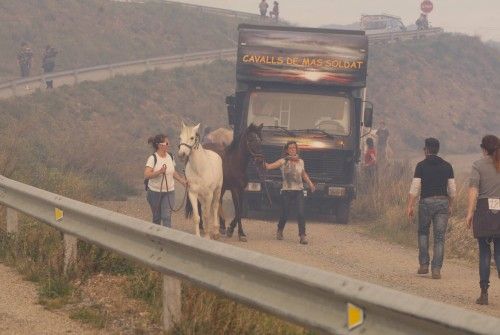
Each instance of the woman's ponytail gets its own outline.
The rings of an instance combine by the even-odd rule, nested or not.
[[[500,172],[500,140],[497,136],[493,135],[487,135],[483,137],[481,144],[481,148],[482,148],[487,152],[488,156],[492,156],[493,162],[497,172]]]

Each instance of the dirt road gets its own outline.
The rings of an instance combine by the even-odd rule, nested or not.
[[[0,264],[0,334],[19,335],[31,334],[35,335],[70,334],[107,334],[104,332],[86,328],[76,321],[71,320],[65,313],[57,311],[47,311],[42,305],[37,304],[38,298],[37,290],[35,284],[29,282],[23,281],[22,277],[13,269]]]
[[[284,242],[275,240],[276,225],[274,221],[254,220],[244,220],[244,227],[250,241],[246,243],[238,242],[235,237],[229,240],[224,238],[220,241],[299,263],[305,264],[395,289],[499,317],[500,317],[500,280],[496,275],[496,270],[492,268],[489,306],[481,306],[474,304],[479,292],[478,283],[479,279],[476,265],[447,257],[444,263],[441,280],[434,280],[427,276],[416,276],[418,262],[416,249],[402,246],[384,241],[377,240],[365,234],[365,226],[361,224],[335,225],[316,222],[308,223],[307,227],[310,244],[306,246],[298,245],[297,223],[293,220],[286,226]],[[136,217],[148,220],[150,215],[148,206],[142,196],[125,202],[110,202],[103,204],[109,208]],[[174,215],[174,228],[190,232],[194,231],[193,225],[185,220],[182,215]]]

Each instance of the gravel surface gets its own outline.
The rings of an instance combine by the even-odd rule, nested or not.
[[[30,334],[34,335],[51,334],[106,334],[106,332],[86,328],[76,321],[71,320],[64,312],[56,311],[47,311],[42,305],[37,304],[38,298],[37,290],[35,284],[23,280],[22,277],[14,270],[0,263],[0,334],[19,335],[23,335]]]

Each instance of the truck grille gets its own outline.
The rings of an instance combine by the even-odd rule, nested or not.
[[[352,171],[349,167],[348,160],[348,152],[337,150],[311,151],[302,150],[300,154],[301,157],[304,161],[306,171],[313,180],[326,182],[328,181],[338,183],[349,183]],[[281,148],[263,146],[263,152],[267,162],[273,162],[280,158],[282,152]],[[271,179],[281,179],[281,174],[280,170],[267,171],[267,177]],[[249,164],[248,174],[251,180],[257,177],[257,172],[253,164]]]

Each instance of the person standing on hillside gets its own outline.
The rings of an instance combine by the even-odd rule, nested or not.
[[[473,163],[470,177],[468,197],[468,207],[466,223],[469,228],[473,225],[473,235],[478,240],[479,250],[479,269],[481,293],[476,303],[482,305],[488,305],[488,293],[490,272],[491,254],[491,242],[494,246],[494,258],[498,273],[500,279],[500,139],[493,135],[488,135],[482,138],[481,146],[484,158],[478,160]]]
[[[379,128],[376,132],[377,138],[378,139],[377,144],[377,150],[379,157],[379,161],[385,161],[387,156],[387,151],[388,139],[390,135],[390,134],[386,126],[384,121],[382,121]]]
[[[265,19],[267,15],[267,11],[269,6],[266,0],[262,0],[259,5],[259,9],[260,13],[262,19]]]
[[[175,200],[174,179],[181,183],[186,188],[187,182],[186,178],[178,173],[175,169],[175,162],[172,154],[168,153],[169,142],[168,137],[162,133],[148,139],[148,143],[152,146],[155,151],[147,160],[144,172],[147,194],[147,200],[151,208],[154,224],[162,225],[171,229],[171,212],[175,205]]]
[[[426,158],[417,164],[414,175],[409,194],[407,213],[410,220],[413,220],[414,214],[414,208],[417,197],[420,196],[418,212],[418,234],[419,260],[420,266],[417,272],[419,274],[427,274],[429,270],[429,235],[431,223],[433,224],[434,246],[433,257],[431,265],[433,279],[440,279],[443,261],[445,236],[448,220],[451,213],[451,208],[452,202],[456,194],[456,186],[453,169],[450,163],[447,162],[438,156],[440,144],[438,140],[434,138],[427,138],[425,141],[424,153]]]
[[[22,78],[30,77],[29,76],[32,63],[33,53],[31,49],[26,42],[21,43],[21,48],[17,54],[17,61],[20,68],[20,73]]]
[[[276,1],[274,1],[273,8],[271,12],[269,14],[271,19],[274,16],[275,21],[279,21],[279,3]]]
[[[58,52],[55,48],[49,45],[47,45],[44,52],[42,62],[42,67],[44,71],[45,74],[53,72],[53,71],[55,67],[55,58]],[[53,87],[53,81],[51,78],[50,80],[46,80],[46,88],[48,89],[52,89]]]

